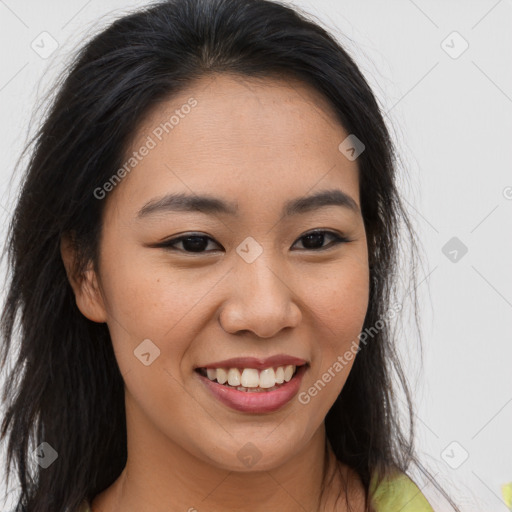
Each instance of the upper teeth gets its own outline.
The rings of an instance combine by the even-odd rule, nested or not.
[[[252,388],[260,387],[263,388],[270,388],[278,384],[290,381],[296,369],[296,365],[288,365],[274,368],[272,367],[259,371],[257,369],[249,368],[242,369],[234,368],[228,368],[206,369],[207,376],[211,381],[216,380],[220,384],[225,384],[226,382],[231,386],[240,386]]]

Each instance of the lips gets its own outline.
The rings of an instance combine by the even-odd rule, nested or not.
[[[249,357],[236,357],[198,365],[194,369],[209,392],[222,403],[238,411],[258,413],[275,411],[286,404],[298,392],[302,378],[308,364],[305,359],[285,354],[278,354],[267,358]]]

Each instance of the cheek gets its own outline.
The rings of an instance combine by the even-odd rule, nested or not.
[[[105,249],[103,256],[103,276],[102,283],[111,316],[125,327],[129,332],[137,337],[146,337],[150,334],[160,339],[169,331],[188,313],[204,294],[204,290],[209,286],[208,279],[203,279],[196,271],[188,272],[184,269],[176,269],[163,252],[158,249],[149,249],[133,244],[123,244],[119,239],[104,243]]]
[[[127,390],[135,405],[143,409],[148,417],[154,416],[156,410],[164,428],[169,428],[170,418],[177,424],[186,424],[188,420],[186,414],[200,414],[201,410],[197,409],[194,400],[189,400],[184,408],[182,383],[185,379],[182,370],[182,364],[193,339],[203,327],[199,315],[204,312],[200,302],[209,283],[188,280],[185,273],[171,272],[162,265],[138,257],[137,264],[132,265],[130,255],[126,253],[115,264],[105,267],[104,293],[108,298],[108,324],[115,356]]]
[[[309,302],[316,320],[315,330],[318,334],[318,342],[313,356],[311,380],[308,384],[308,394],[311,398],[321,394],[321,399],[315,404],[326,413],[342,389],[354,363],[359,344],[359,335],[363,327],[368,306],[369,294],[369,269],[363,264],[347,266],[343,270],[331,273],[330,278],[325,280],[321,286],[316,287],[314,293],[309,295]]]
[[[175,367],[186,350],[189,340],[184,330],[189,329],[196,305],[204,295],[210,283],[199,280],[189,280],[187,274],[169,270],[169,265],[148,257],[148,251],[141,256],[140,252],[118,246],[117,258],[115,252],[109,253],[109,258],[104,258],[102,270],[102,287],[109,320],[108,324],[116,357],[122,373],[135,368],[139,371],[140,362],[136,358],[134,353],[143,341],[149,339],[157,347],[153,349],[159,356],[151,366]]]
[[[347,265],[342,268],[335,269],[325,278],[318,282],[310,282],[312,292],[307,295],[310,306],[314,311],[317,318],[325,327],[331,336],[342,341],[350,335],[358,334],[362,328],[368,306],[369,296],[369,270],[366,265],[357,263],[352,265]]]

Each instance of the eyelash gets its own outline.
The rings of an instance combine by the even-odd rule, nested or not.
[[[181,236],[164,242],[155,246],[170,250],[188,253],[189,254],[203,254],[213,251],[186,251],[182,249],[178,249],[174,246],[184,240],[191,238],[200,238],[207,239],[214,241],[212,238],[206,235],[192,233],[187,235]],[[324,230],[313,230],[301,236],[297,241],[311,235],[327,235],[333,237],[333,242],[328,246],[317,249],[303,249],[303,250],[315,252],[321,252],[327,250],[343,243],[351,242],[351,240],[332,231]]]

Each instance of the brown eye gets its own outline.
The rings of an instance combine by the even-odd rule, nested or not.
[[[207,252],[213,252],[211,251],[204,251],[208,245],[209,241],[212,241],[216,244],[212,238],[208,236],[204,235],[196,234],[191,234],[189,235],[181,236],[167,241],[163,243],[158,245],[158,247],[162,247],[166,249],[172,250],[176,250],[182,252],[198,253]],[[177,244],[182,244],[182,248],[176,248]]]
[[[304,240],[303,245],[305,250],[321,251],[343,243],[349,242],[350,240],[343,236],[341,236],[336,233],[331,231],[321,230],[315,230],[299,238],[299,240]],[[324,241],[326,236],[332,238],[333,240],[329,245],[323,246]]]

